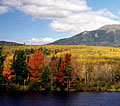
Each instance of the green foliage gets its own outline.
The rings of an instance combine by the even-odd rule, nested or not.
[[[2,52],[3,48],[1,45],[0,50],[0,89],[4,89],[5,85],[5,80],[1,74],[2,74],[3,70],[3,63],[5,59],[5,56],[2,56]]]
[[[115,79],[116,81],[120,81],[120,69],[116,71],[115,75]]]
[[[42,46],[41,48],[37,49],[41,51],[46,55],[49,55],[53,52],[51,50],[46,48],[46,47],[43,48]]]
[[[107,89],[111,89],[112,82],[111,84],[111,82],[107,82],[105,85],[106,90]]]
[[[13,67],[15,71],[16,79],[16,83],[18,83],[22,85],[24,84],[24,80],[26,80],[28,76],[28,72],[26,63],[25,62],[26,56],[24,52],[25,51],[18,51],[15,56],[15,58],[13,62]]]
[[[0,90],[5,90],[6,84],[6,82],[4,78],[0,75]]]
[[[0,50],[0,76],[3,70],[3,63],[5,59],[5,56],[2,56],[2,52],[3,48],[1,45]]]
[[[76,89],[80,91],[81,89],[82,91],[83,84],[81,83],[77,83],[75,87]]]
[[[31,90],[37,91],[40,90],[40,83],[38,82],[30,82],[28,85],[28,89]]]
[[[44,71],[42,75],[42,79],[41,77],[42,81],[41,84],[44,85],[48,84],[50,81],[50,70],[48,66],[47,65],[44,69]]]
[[[120,83],[116,83],[115,85],[115,89],[120,89]]]
[[[54,45],[30,46],[26,46],[20,46],[4,47],[4,51],[2,46],[1,48],[0,46],[0,89],[5,87],[3,86],[8,84],[8,82],[1,76],[3,69],[3,62],[5,57],[3,56],[7,53],[11,55],[11,52],[15,55],[13,60],[13,69],[11,70],[15,71],[15,76],[16,74],[15,81],[17,83],[10,83],[10,87],[13,84],[15,88],[21,90],[29,87],[29,90],[60,90],[64,90],[71,91],[75,90],[84,91],[99,91],[112,90],[116,91],[120,90],[120,49],[118,48],[106,47],[95,47],[71,45],[64,45],[58,46]],[[40,50],[44,53],[43,58],[44,56],[44,59],[37,61],[38,57],[37,55],[33,62],[31,56],[32,57],[36,50]],[[31,76],[35,76],[35,80],[37,75],[39,79],[37,82],[30,80]],[[40,64],[43,60],[42,68],[41,72],[38,67],[41,67]],[[29,67],[27,66],[30,59],[32,61],[29,65]],[[34,66],[34,68],[29,69],[31,68],[30,67]],[[5,64],[4,67],[5,69]],[[9,53],[8,52],[9,49]]]

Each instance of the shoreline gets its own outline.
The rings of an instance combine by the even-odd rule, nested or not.
[[[1,92],[120,92],[120,89],[110,89],[102,90],[104,89],[93,90],[89,89],[85,90],[81,89],[80,90],[72,89],[68,90],[70,91],[66,90],[26,90],[22,89],[22,90],[8,89],[3,89],[1,90],[0,91]]]

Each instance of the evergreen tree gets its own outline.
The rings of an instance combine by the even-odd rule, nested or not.
[[[3,47],[1,45],[0,50],[0,72],[1,74],[3,70],[3,66],[4,58],[2,55],[2,51]]]
[[[48,86],[49,81],[50,83],[50,71],[48,66],[46,66],[42,75],[42,79],[41,77],[42,80],[41,83],[43,86],[43,87],[47,88]]]
[[[16,77],[16,83],[20,85],[24,85],[23,84],[25,85],[26,79],[27,81],[28,73],[27,66],[25,62],[26,58],[26,56],[23,50],[19,51],[14,55],[16,55],[15,58],[13,62],[13,67],[15,71]]]
[[[2,77],[3,67],[3,63],[5,59],[5,56],[2,56],[2,52],[3,48],[1,45],[0,50],[0,89],[4,89],[3,88],[5,84],[5,81],[3,75]]]

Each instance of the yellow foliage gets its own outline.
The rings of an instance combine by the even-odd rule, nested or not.
[[[15,78],[14,71],[12,68],[13,60],[14,55],[12,54],[8,54],[8,55],[5,60],[4,62],[4,66],[2,75],[5,77],[8,82],[10,82]]]
[[[101,62],[119,62],[120,58],[120,48],[108,47],[101,47],[93,46],[77,45],[27,45],[23,46],[4,46],[3,53],[6,54],[7,54],[9,50],[9,53],[14,52],[16,50],[22,50],[34,48],[32,49],[38,49],[42,47],[44,48],[44,47],[51,50],[59,49],[61,51],[56,54],[58,56],[64,55],[66,53],[70,53],[72,54],[72,58],[77,58],[75,59],[79,62],[81,62],[81,61],[86,63],[87,62],[94,62],[92,63]],[[52,54],[48,57],[52,57],[53,54]]]

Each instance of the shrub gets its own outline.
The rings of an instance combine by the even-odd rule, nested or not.
[[[28,90],[36,90],[34,91],[40,90],[40,86],[39,82],[30,82],[28,85]]]

